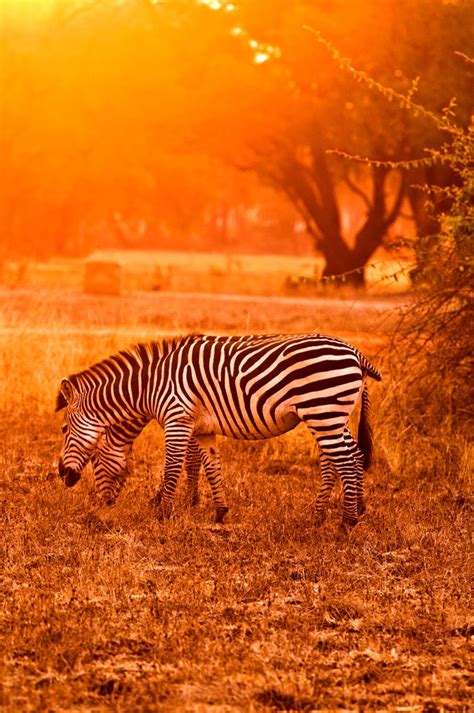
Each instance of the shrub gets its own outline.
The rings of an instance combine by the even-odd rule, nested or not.
[[[448,121],[443,123],[443,130],[447,131],[449,138],[440,151],[433,152],[433,159],[449,164],[457,182],[447,188],[427,187],[429,195],[449,199],[450,207],[449,212],[441,216],[439,235],[417,239],[417,260],[414,298],[411,304],[403,311],[393,334],[391,355],[394,371],[405,374],[404,387],[411,401],[411,418],[425,421],[428,410],[437,424],[450,425],[450,430],[467,430],[469,405],[472,401],[472,367],[474,350],[472,320],[473,305],[474,203],[474,146],[473,127],[463,128]]]

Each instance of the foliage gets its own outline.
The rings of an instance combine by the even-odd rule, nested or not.
[[[471,380],[474,346],[472,319],[474,304],[473,262],[474,250],[474,125],[465,127],[456,122],[454,97],[440,115],[413,100],[413,90],[407,95],[403,95],[373,79],[369,74],[355,69],[347,58],[343,57],[333,45],[316,32],[317,41],[327,48],[343,69],[352,74],[357,81],[375,90],[390,102],[398,100],[400,107],[416,118],[420,116],[429,121],[446,139],[438,149],[425,148],[426,155],[415,160],[382,162],[377,160],[344,154],[344,158],[359,161],[364,164],[409,170],[413,167],[441,164],[449,166],[454,180],[447,186],[426,185],[418,187],[431,196],[430,211],[435,212],[434,202],[449,204],[449,211],[439,216],[441,230],[437,235],[417,235],[413,241],[404,241],[416,251],[416,266],[413,271],[416,287],[413,303],[403,311],[394,333],[392,347],[392,356],[397,362],[394,367],[405,375],[399,385],[413,397],[413,410],[408,421],[424,423],[430,402],[435,418],[426,419],[431,424],[448,419],[451,427],[459,428],[460,422],[466,424],[473,393]],[[474,62],[469,56],[459,53],[471,69]]]
[[[426,0],[348,3],[269,0],[228,3],[188,1],[154,3],[149,0],[116,0],[34,3],[35,12],[25,14],[14,0],[6,0],[10,9],[0,30],[2,99],[0,251],[41,256],[62,252],[88,252],[106,221],[118,242],[125,236],[115,229],[118,214],[147,245],[166,247],[185,232],[198,248],[208,217],[229,205],[254,206],[263,200],[260,187],[234,167],[255,169],[260,179],[280,188],[279,198],[270,204],[272,214],[295,217],[288,195],[308,224],[316,246],[326,252],[328,274],[354,269],[365,263],[398,216],[402,199],[411,191],[398,169],[382,162],[418,159],[421,146],[438,146],[428,121],[410,120],[407,114],[344,72],[302,26],[316,26],[365,72],[391,85],[404,96],[412,90],[412,77],[423,76],[415,89],[421,103],[437,111],[455,94],[461,104],[469,89],[457,70],[453,49],[469,50],[469,3]],[[381,165],[356,167],[326,149],[380,157]]]
[[[402,356],[406,371],[411,377],[411,390],[416,398],[418,409],[426,401],[435,401],[439,406],[437,417],[441,421],[449,418],[453,430],[467,424],[472,400],[472,374],[474,346],[472,319],[474,308],[473,275],[474,233],[474,137],[472,127],[464,130],[452,126],[449,131],[453,142],[443,145],[439,153],[441,159],[447,161],[459,180],[456,184],[444,189],[430,188],[431,194],[439,198],[440,193],[451,201],[451,210],[441,218],[442,229],[439,235],[419,239],[415,302],[402,316],[394,336],[394,344]],[[421,408],[421,416],[426,409]]]
[[[102,2],[52,3],[28,18],[16,2],[0,24],[0,81],[2,85],[0,152],[2,171],[0,178],[0,255],[25,255],[41,258],[54,254],[85,254],[95,247],[99,239],[123,247],[153,247],[172,248],[181,245],[204,248],[208,237],[214,248],[222,248],[212,224],[229,203],[234,207],[269,203],[269,191],[206,153],[192,135],[190,125],[199,125],[202,113],[190,89],[207,58],[204,51],[207,37],[216,33],[212,21],[198,39],[193,39],[204,10],[193,2],[156,7],[148,2]]]

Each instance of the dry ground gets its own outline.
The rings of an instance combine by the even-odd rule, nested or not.
[[[151,425],[136,443],[135,470],[114,510],[102,510],[96,504],[89,472],[73,490],[66,491],[55,472],[61,438],[59,417],[51,412],[60,378],[133,341],[168,332],[324,331],[348,338],[384,368],[380,351],[390,319],[380,303],[245,303],[138,295],[114,299],[86,298],[76,292],[0,292],[1,317],[0,454],[4,548],[2,627],[4,646],[3,703],[5,711],[271,711],[275,710],[468,711],[469,577],[466,554],[469,543],[468,450],[464,443],[433,448],[433,434],[398,431],[386,425],[394,376],[387,372],[381,386],[372,384],[378,455],[368,479],[368,514],[348,538],[338,534],[341,504],[336,495],[327,522],[319,530],[312,526],[312,508],[319,477],[315,449],[303,428],[275,440],[255,444],[221,440],[225,484],[231,509],[225,526],[212,526],[212,508],[205,483],[201,483],[202,503],[193,513],[187,509],[181,488],[171,522],[157,524],[147,503],[158,482],[164,442],[159,429]]]

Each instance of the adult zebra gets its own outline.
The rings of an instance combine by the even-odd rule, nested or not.
[[[363,469],[369,466],[372,440],[368,419],[368,395],[365,376],[380,380],[382,376],[357,349],[338,338],[320,335],[273,335],[230,337],[191,335],[184,338],[136,345],[63,380],[57,400],[57,410],[67,408],[63,425],[64,439],[58,470],[67,484],[74,484],[96,449],[99,440],[110,425],[155,419],[164,427],[166,448],[164,479],[156,500],[163,516],[169,516],[174,494],[189,442],[193,437],[220,484],[220,471],[215,440],[217,434],[239,439],[262,439],[274,437],[292,429],[300,422],[306,423],[318,443],[322,458],[323,486],[317,502],[318,511],[323,512],[327,493],[337,474],[342,479],[344,494],[343,525],[354,526],[363,510]],[[348,421],[361,392],[363,394],[359,433],[360,450],[348,428]]]

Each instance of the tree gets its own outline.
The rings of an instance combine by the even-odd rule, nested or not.
[[[403,361],[409,392],[423,415],[432,400],[431,395],[436,392],[437,419],[441,423],[446,420],[446,400],[449,400],[450,415],[457,419],[450,427],[464,424],[469,431],[468,415],[472,397],[472,355],[474,347],[471,325],[474,308],[473,286],[474,222],[474,127],[462,128],[450,118],[439,119],[438,126],[451,138],[437,151],[432,153],[433,164],[445,163],[449,165],[458,180],[449,187],[426,187],[430,194],[447,198],[450,208],[442,217],[441,229],[437,235],[419,239],[417,268],[418,276],[415,300],[401,315],[393,338],[394,358]],[[474,59],[465,58],[470,65],[474,67]]]
[[[1,33],[4,62],[0,62],[2,103],[0,238],[4,252],[27,251],[37,255],[59,251],[78,252],[77,225],[117,214],[150,223],[155,235],[195,230],[231,174],[225,165],[250,170],[292,202],[304,218],[316,248],[326,256],[326,276],[352,271],[352,280],[361,281],[360,269],[383,242],[407,194],[418,207],[422,204],[410,187],[414,180],[392,164],[422,157],[424,146],[439,146],[440,139],[429,124],[388,103],[352,70],[342,55],[351,56],[354,66],[405,94],[415,93],[429,107],[441,110],[454,94],[461,99],[468,95],[468,81],[457,74],[454,49],[468,51],[470,3],[464,0],[447,4],[439,0],[362,0],[357,5],[340,0],[328,4],[322,0],[240,0],[237,4],[207,0],[178,0],[156,3],[151,0],[88,0],[65,3],[52,1],[26,28],[21,13],[9,19]],[[359,224],[350,230],[345,215],[349,193],[356,198]],[[320,43],[303,25],[318,29],[342,51]],[[373,157],[377,162],[357,165],[344,159],[344,153]]]
[[[449,5],[438,0],[376,2],[367,0],[347,8],[346,2],[333,3],[328,11],[326,3],[268,0],[258,4],[242,0],[227,29],[251,48],[237,66],[227,61],[225,74],[220,67],[203,83],[210,94],[214,85],[214,103],[207,96],[204,105],[217,112],[227,138],[230,125],[236,144],[235,161],[286,193],[303,217],[316,247],[326,258],[325,276],[349,272],[347,279],[359,284],[363,279],[362,269],[378,246],[384,245],[388,230],[398,216],[405,198],[409,195],[421,221],[419,196],[409,189],[411,177],[395,166],[397,161],[413,160],[419,173],[426,145],[439,145],[440,138],[424,120],[410,115],[397,105],[390,104],[369,86],[379,79],[409,97],[416,93],[426,105],[439,110],[454,96],[469,97],[469,79],[459,73],[454,50],[466,50],[471,41],[469,30],[472,5],[462,1]],[[355,234],[349,235],[343,223],[344,197],[341,186],[354,193],[364,213]],[[351,64],[328,43],[317,43],[315,35],[302,29],[304,24],[319,30],[352,58],[359,72],[351,71]],[[356,167],[342,158],[343,153],[366,155],[376,161]],[[376,79],[356,84],[365,71]],[[242,105],[241,122],[233,109]],[[332,149],[339,149],[339,155],[327,153]],[[224,140],[225,151],[229,152],[229,141]],[[237,137],[244,137],[244,149]]]

